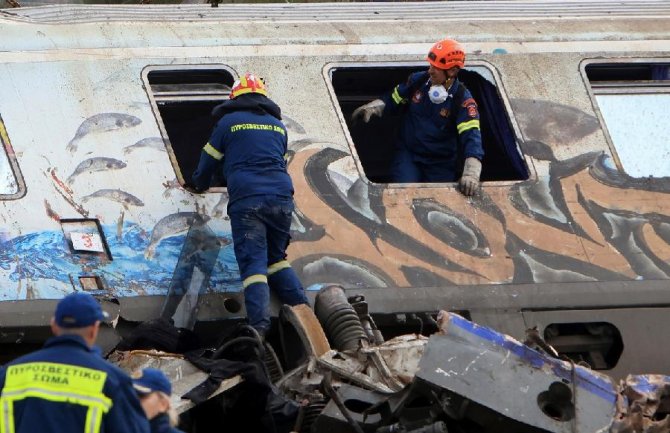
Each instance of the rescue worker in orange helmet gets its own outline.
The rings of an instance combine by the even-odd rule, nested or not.
[[[245,296],[245,304],[249,323],[263,337],[270,327],[269,290],[275,291],[283,303],[288,305],[309,304],[302,285],[287,259],[286,250],[290,241],[290,227],[294,209],[292,181],[287,171],[286,153],[288,140],[286,127],[282,124],[280,107],[268,98],[264,82],[252,74],[248,73],[233,85],[229,100],[214,108],[213,114],[220,119],[208,143],[203,148],[198,166],[192,177],[193,184],[190,188],[197,193],[208,189],[214,171],[221,165],[227,182],[229,198],[228,207],[236,259],[240,270]]]
[[[93,296],[84,292],[75,292],[66,296],[57,304],[51,327],[54,336],[47,341],[42,349],[15,359],[0,371],[0,404],[2,411],[0,418],[0,432],[32,433],[150,433],[150,428],[132,384],[131,379],[123,370],[103,359],[94,345],[97,338],[101,322],[108,317]]]
[[[393,182],[452,182],[458,180],[459,191],[468,196],[474,195],[479,187],[484,152],[482,146],[478,107],[471,94],[457,78],[458,72],[464,67],[465,52],[460,43],[450,38],[436,42],[429,51],[426,59],[429,63],[429,70],[411,74],[406,83],[398,85],[389,93],[356,109],[351,117],[355,120],[360,118],[367,123],[372,116],[380,116],[388,112],[396,112],[405,108],[391,171]],[[463,171],[458,173],[462,163]]]

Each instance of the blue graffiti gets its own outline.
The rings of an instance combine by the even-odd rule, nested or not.
[[[174,235],[161,240],[157,247],[155,256],[150,260],[145,257],[145,251],[149,243],[150,235],[137,224],[126,222],[121,231],[121,237],[117,239],[116,224],[102,227],[112,257],[111,261],[92,254],[72,252],[64,233],[60,231],[47,231],[31,233],[12,238],[0,240],[0,279],[7,279],[12,282],[30,281],[36,284],[37,298],[50,298],[54,293],[71,291],[79,276],[88,275],[100,276],[111,295],[125,297],[141,295],[164,295],[173,278],[187,234]],[[237,292],[242,290],[232,244],[223,246],[213,267],[208,287],[215,292]],[[0,300],[18,300],[21,295],[9,290],[6,283],[1,283]],[[217,236],[231,238],[229,233],[217,234]]]

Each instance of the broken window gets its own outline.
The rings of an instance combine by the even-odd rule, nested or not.
[[[3,122],[2,117],[0,117],[0,200],[16,199],[21,197],[25,192],[24,184],[20,178],[20,172],[16,161],[14,157],[14,153],[10,143],[8,135]]]
[[[192,173],[196,170],[200,156],[202,147],[206,144],[216,123],[211,114],[213,108],[228,98],[235,79],[232,70],[222,66],[178,65],[148,67],[144,70],[143,76],[163,137],[167,143],[171,160],[180,184],[190,180]],[[225,181],[218,170],[211,182],[212,187],[225,187]]]
[[[351,115],[356,108],[390,91],[398,84],[404,82],[411,73],[428,69],[426,65],[401,65],[384,63],[386,64],[346,66],[334,65],[329,71],[333,89],[351,137],[357,155],[367,178],[372,182],[387,183],[391,181],[390,170],[401,115],[392,115],[386,114],[380,118],[374,118],[368,123],[359,122],[353,125]],[[485,154],[481,179],[485,181],[510,180],[524,180],[529,176],[527,167],[519,148],[506,105],[501,97],[497,79],[488,67],[475,65],[462,70],[459,74],[459,78],[471,92],[480,109],[480,126],[482,134],[482,142]]]
[[[615,367],[623,352],[623,342],[620,331],[613,325],[605,322],[595,322],[591,323],[557,323],[551,324],[545,328],[544,335],[546,343],[553,347],[559,354],[579,363],[586,362],[593,370],[607,370]]]
[[[621,168],[631,177],[661,177],[670,176],[670,112],[667,108],[670,104],[670,62],[609,63],[589,62],[584,68],[603,125],[608,133],[612,149],[617,158]]]

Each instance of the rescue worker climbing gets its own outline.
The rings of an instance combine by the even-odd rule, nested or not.
[[[308,303],[304,290],[296,274],[286,259],[286,250],[290,241],[290,228],[294,206],[292,181],[287,171],[286,155],[287,149],[287,129],[281,121],[281,108],[268,98],[264,82],[248,72],[236,82],[231,89],[230,100],[214,108],[215,115],[221,116],[209,141],[202,150],[199,164],[192,178],[192,186],[186,185],[196,192],[202,192],[208,188],[214,172],[221,162],[227,183],[229,197],[228,210],[232,231],[235,254],[240,271],[245,297],[245,305],[250,325],[264,337],[270,326],[269,299],[270,289],[276,292],[281,302],[290,306]]]
[[[367,123],[372,116],[381,116],[385,113],[396,112],[405,108],[391,170],[392,182],[450,182],[458,180],[459,191],[468,196],[473,195],[479,187],[483,152],[477,105],[471,94],[457,78],[459,70],[464,67],[465,51],[456,40],[445,39],[433,44],[426,58],[430,65],[428,71],[412,73],[406,83],[397,85],[391,92],[356,109],[351,117],[355,120],[361,118]],[[463,170],[459,180],[460,165],[463,164]]]
[[[46,342],[43,349],[16,359],[0,371],[0,408],[0,433],[149,433],[149,425],[132,385],[130,377],[120,369],[103,359],[94,346],[99,331],[100,321],[106,317],[98,303],[89,293],[76,292],[65,297],[58,303],[51,324],[52,331],[55,336]]]

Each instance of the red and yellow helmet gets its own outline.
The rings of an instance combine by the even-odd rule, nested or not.
[[[230,95],[230,99],[234,99],[239,96],[244,94],[253,93],[257,93],[262,95],[267,96],[267,92],[264,83],[262,79],[250,73],[245,73],[245,75],[236,80],[231,90]]]
[[[435,43],[428,53],[426,60],[432,65],[437,68],[446,70],[456,66],[462,69],[464,68],[465,56],[465,51],[461,44],[452,39],[444,39]]]

